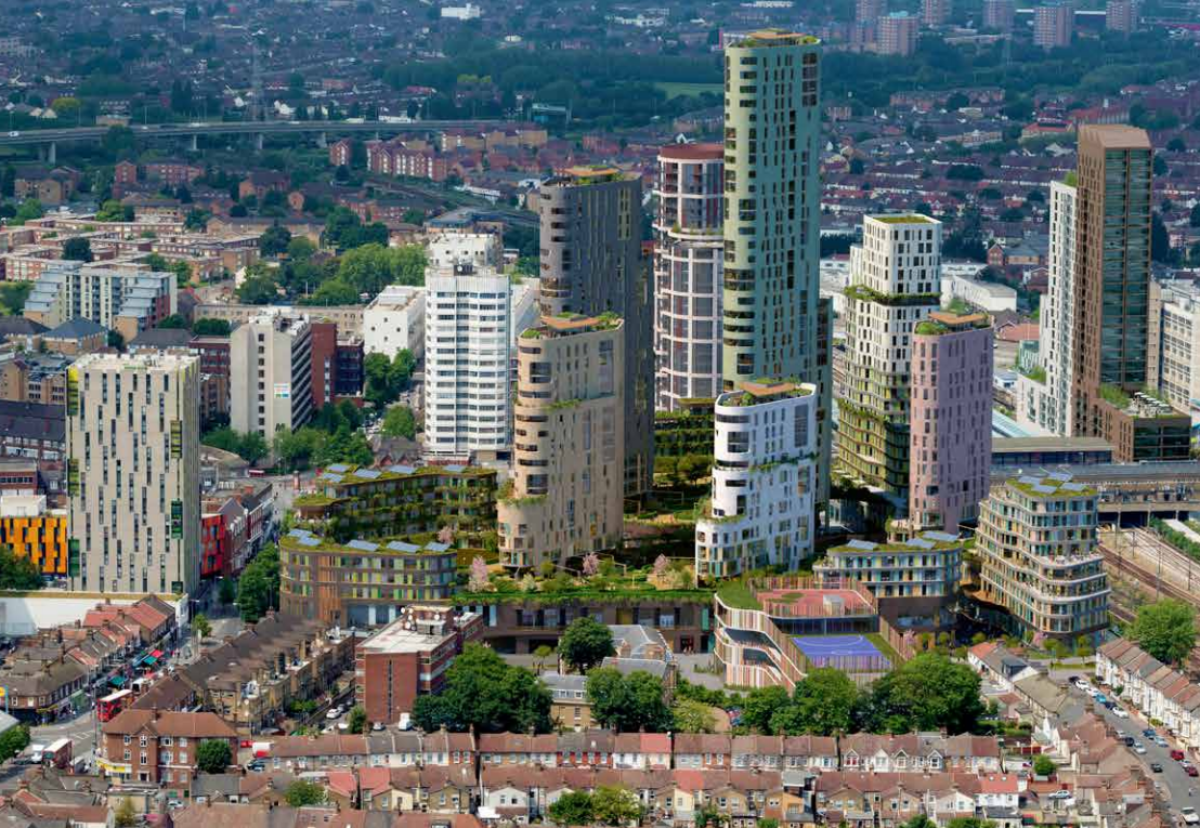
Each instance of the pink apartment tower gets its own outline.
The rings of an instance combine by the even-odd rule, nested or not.
[[[954,533],[977,519],[979,502],[988,495],[992,448],[991,428],[992,406],[993,332],[987,315],[979,313],[962,315],[935,310],[916,327],[912,340],[909,519],[914,530],[938,528]]]

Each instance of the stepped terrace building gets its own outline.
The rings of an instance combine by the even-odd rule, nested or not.
[[[301,525],[315,528],[319,525],[333,538],[346,541],[355,536],[376,537],[408,536],[435,532],[447,526],[469,544],[479,544],[481,533],[493,528],[496,512],[496,470],[456,465],[422,467],[395,465],[383,469],[363,468],[342,464],[332,464],[317,478],[318,492],[297,498],[293,505]]]
[[[1042,477],[1022,476],[992,489],[991,495],[981,505],[976,547],[980,567],[978,599],[987,613],[1016,633],[1071,640],[1099,632],[1107,627],[1109,590],[1102,555],[1096,548],[1098,491],[1081,482],[1073,482],[1068,474],[1056,473]]]
[[[304,529],[295,529],[281,539],[281,574],[280,603],[282,612],[332,625],[370,627],[394,621],[407,604],[449,600],[455,589],[457,552],[446,543],[430,542],[422,546],[403,541],[377,542],[356,539],[343,544],[315,535]]]

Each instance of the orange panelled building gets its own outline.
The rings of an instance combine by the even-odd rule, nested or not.
[[[0,545],[10,546],[18,558],[31,558],[40,568],[44,575],[68,575],[68,536],[67,529],[68,517],[65,510],[47,510],[44,496],[7,496],[0,498]]]

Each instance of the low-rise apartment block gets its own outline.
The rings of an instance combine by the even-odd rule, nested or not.
[[[431,541],[423,545],[398,540],[377,542],[355,539],[343,544],[314,535],[303,529],[295,529],[281,539],[282,570],[280,600],[282,611],[326,624],[367,628],[394,621],[408,604],[448,600],[456,590],[457,550],[445,543]]]
[[[166,788],[190,790],[190,785],[197,772],[197,752],[203,741],[218,740],[228,743],[231,755],[235,755],[238,745],[237,732],[217,714],[209,712],[163,712],[155,710],[125,710],[103,726],[98,765],[108,776],[129,781],[159,784]]]
[[[1067,473],[1055,473],[1041,477],[1027,476],[1014,479],[992,489],[990,496],[981,504],[975,551],[980,564],[980,588],[975,597],[992,619],[1019,634],[1027,633],[1071,642],[1102,630],[1108,626],[1108,597],[1110,592],[1101,554],[1096,546],[1098,492],[1084,483],[1073,482]]]

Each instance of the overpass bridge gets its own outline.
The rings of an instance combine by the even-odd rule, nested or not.
[[[190,138],[194,150],[199,136],[242,135],[254,136],[259,150],[266,135],[315,135],[322,146],[330,133],[337,135],[368,133],[378,136],[452,129],[480,129],[505,126],[513,122],[498,120],[470,119],[466,120],[431,120],[398,122],[368,121],[217,121],[136,125],[129,127],[137,139]],[[0,147],[34,146],[47,149],[52,164],[58,143],[100,141],[112,128],[104,126],[83,126],[4,132],[0,132]]]

